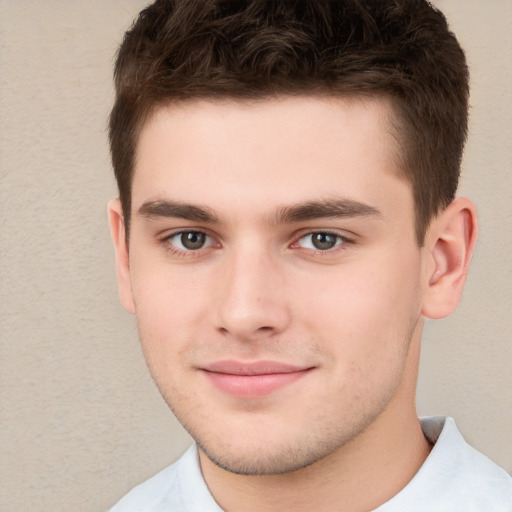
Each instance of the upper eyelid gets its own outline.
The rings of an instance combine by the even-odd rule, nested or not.
[[[195,228],[176,228],[178,229],[164,231],[162,235],[158,235],[157,239],[159,244],[171,246],[175,252],[192,253],[201,253],[201,251],[210,249],[211,248],[220,245],[218,237],[211,234],[208,230]],[[191,232],[204,234],[211,242],[207,246],[194,250],[185,250],[175,246],[171,241],[175,237],[181,234],[186,233],[191,233]]]
[[[353,241],[358,237],[353,233],[345,231],[347,230],[342,230],[334,228],[318,228],[310,229],[305,228],[298,231],[294,236],[295,243],[302,238],[306,236],[321,233],[337,236],[346,241],[351,242]]]
[[[335,237],[339,238],[340,243],[338,243],[334,246],[332,248],[323,250],[319,249],[312,249],[303,247],[303,249],[309,250],[313,250],[323,252],[329,252],[341,247],[348,243],[351,243],[352,240],[347,237],[342,235],[338,233],[334,233],[327,231],[313,231],[298,237],[292,244],[291,248],[299,246],[299,242],[305,238],[319,233],[324,234],[331,235]]]
[[[189,228],[185,228],[181,227],[179,228],[163,230],[161,234],[157,235],[160,240],[167,240],[179,234],[186,233],[194,232],[198,233],[202,233],[211,238],[218,238],[218,236],[213,235],[210,230],[202,228],[194,228],[196,227]]]

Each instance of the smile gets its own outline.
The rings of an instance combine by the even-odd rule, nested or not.
[[[310,367],[301,367],[269,361],[261,361],[253,363],[245,363],[234,361],[218,361],[202,369],[203,373],[214,387],[226,394],[239,398],[257,398],[269,395],[276,391],[297,381],[308,374],[314,368]]]

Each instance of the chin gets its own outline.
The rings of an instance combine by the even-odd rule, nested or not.
[[[294,439],[289,434],[286,439],[275,437],[271,439],[249,436],[236,442],[223,440],[214,443],[212,439],[205,442],[196,438],[199,449],[217,466],[231,473],[241,475],[278,475],[293,472],[311,465],[333,453],[345,444],[346,439],[340,436],[339,432],[325,439],[320,439],[308,436]]]
[[[258,453],[240,454],[229,454],[224,452],[221,456],[217,456],[209,450],[198,444],[200,448],[213,463],[219,467],[231,473],[241,475],[261,476],[268,475],[277,475],[292,472],[303,468],[317,461],[321,456],[319,457],[309,453],[303,453],[299,450],[287,450],[282,447],[278,452],[270,453],[262,453],[258,449]]]

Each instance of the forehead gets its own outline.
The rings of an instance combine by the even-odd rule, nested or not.
[[[384,194],[384,184],[410,188],[399,178],[397,145],[392,132],[392,105],[388,99],[381,97],[282,97],[253,101],[190,101],[159,108],[143,127],[139,141],[132,188],[133,210],[137,209],[143,202],[171,196],[176,200],[199,202],[216,209],[240,202],[248,204],[285,204],[311,200],[315,197],[341,196],[356,200],[365,195],[373,200]]]

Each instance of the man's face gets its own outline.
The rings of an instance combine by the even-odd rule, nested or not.
[[[143,349],[151,372],[166,401],[203,450],[213,460],[230,471],[250,474],[286,472],[310,464],[356,439],[393,405],[412,406],[417,346],[420,339],[423,257],[415,238],[412,192],[408,183],[398,177],[395,159],[398,150],[389,129],[390,105],[383,99],[326,99],[303,97],[240,103],[234,101],[192,102],[160,109],[142,129],[134,174],[129,249],[130,281],[124,284],[124,306],[136,314]]]

